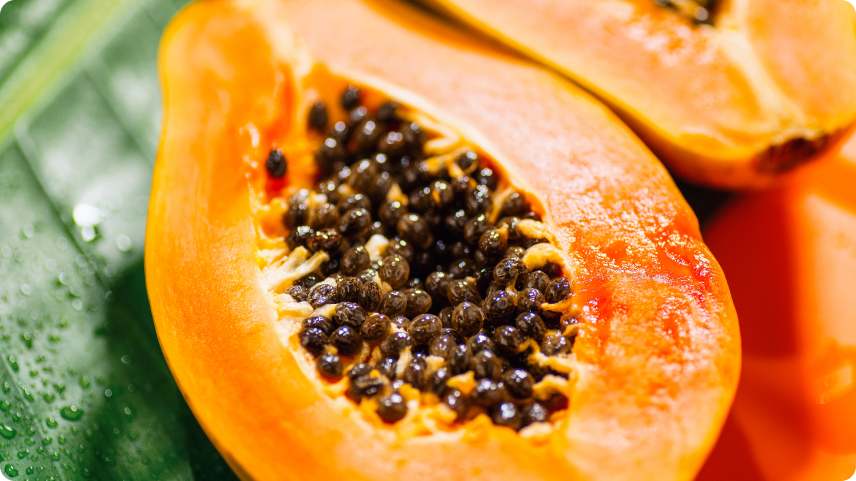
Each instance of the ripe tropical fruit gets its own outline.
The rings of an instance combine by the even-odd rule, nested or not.
[[[742,377],[735,403],[722,436],[699,480],[731,479],[793,481],[850,479],[856,469],[856,307],[852,300],[856,274],[856,140],[849,141],[841,155],[822,160],[775,189],[738,199],[722,211],[707,228],[704,236],[726,272],[741,319],[744,360]]]
[[[161,345],[178,384],[204,429],[238,474],[251,479],[592,479],[683,480],[692,479],[718,434],[736,387],[740,363],[738,324],[722,272],[700,238],[696,219],[662,166],[610,111],[559,77],[508,52],[465,35],[406,5],[351,0],[302,4],[216,0],[191,4],[168,27],[159,56],[165,103],[165,125],[155,171],[146,242],[147,285]]]
[[[766,185],[778,175],[837,147],[856,120],[856,11],[843,0],[782,1],[772,0],[721,1],[717,0],[511,0],[499,2],[488,0],[423,0],[564,73],[610,105],[676,174],[695,182],[718,187],[736,188]]]

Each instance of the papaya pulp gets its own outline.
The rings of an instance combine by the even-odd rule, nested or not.
[[[154,176],[146,243],[147,285],[160,343],[176,380],[203,428],[236,472],[246,479],[680,479],[692,479],[716,438],[736,388],[740,365],[740,342],[736,317],[722,271],[701,240],[696,219],[662,166],[610,111],[565,81],[496,46],[471,38],[405,5],[351,1],[297,3],[208,1],[190,5],[173,21],[165,34],[159,58],[164,95],[165,123]],[[282,311],[295,298],[270,286],[268,248],[286,245],[293,230],[269,224],[276,206],[291,209],[294,189],[315,186],[323,169],[313,156],[327,141],[309,131],[309,113],[319,98],[331,107],[329,123],[346,117],[332,107],[342,90],[352,84],[368,95],[362,106],[377,120],[383,101],[394,100],[431,132],[424,146],[444,135],[467,144],[504,183],[520,193],[545,228],[540,232],[561,270],[549,277],[571,279],[573,296],[559,314],[577,318],[566,405],[554,411],[544,434],[526,437],[483,413],[449,424],[422,422],[419,430],[401,432],[406,422],[382,422],[324,378],[334,364],[316,365],[296,334],[280,335],[291,318]],[[428,406],[408,403],[408,410],[428,419]]]
[[[856,140],[851,139],[839,157],[828,158],[798,174],[776,189],[738,199],[722,211],[707,228],[705,238],[725,269],[741,319],[744,359],[741,384],[724,432],[701,474],[700,480],[730,479],[761,480],[844,480],[852,477],[856,468],[856,332],[852,325],[856,315],[851,293],[856,282],[856,194],[852,191],[856,181]]]
[[[462,20],[530,56],[561,71],[610,105],[676,174],[694,182],[724,188],[741,188],[767,185],[780,174],[836,148],[856,121],[856,12],[847,2],[836,0],[785,2],[774,0],[719,1],[715,0],[623,0],[606,2],[599,0],[516,0],[497,2],[486,0],[422,0]]]

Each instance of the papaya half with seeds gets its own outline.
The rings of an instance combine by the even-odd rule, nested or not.
[[[856,279],[856,196],[852,188],[856,179],[856,138],[852,138],[838,155],[806,168],[776,188],[737,199],[714,218],[704,235],[726,272],[742,322],[744,369],[735,402],[721,438],[699,477],[701,481],[737,478],[749,481],[780,480],[850,480],[856,470],[856,332],[854,325],[856,312],[851,296]]]
[[[568,1],[554,0],[493,2],[486,0],[429,0],[431,4],[564,73],[610,105],[676,174],[694,182],[730,189],[765,185],[779,174],[833,149],[856,121],[856,18],[852,5],[838,0],[787,2],[764,0],[716,1],[670,0]]]
[[[164,127],[154,177],[146,240],[147,286],[161,347],[181,390],[206,433],[240,477],[247,479],[691,479],[702,464],[728,412],[740,371],[740,341],[736,316],[722,272],[700,237],[696,220],[664,169],[611,112],[563,80],[498,47],[467,36],[410,7],[394,3],[347,1],[298,3],[218,0],[194,3],[183,10],[165,32],[159,59],[165,107]]]

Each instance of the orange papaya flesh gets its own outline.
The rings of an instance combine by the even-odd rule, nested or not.
[[[837,0],[820,0],[800,3],[757,0],[738,2],[709,2],[642,0],[601,1],[515,0],[498,3],[485,0],[426,0],[426,2],[569,76],[611,106],[676,174],[693,182],[721,188],[742,188],[768,185],[776,176],[836,148],[856,121],[856,41],[852,28],[856,19],[852,5]]]
[[[165,123],[155,172],[146,243],[147,285],[161,345],[175,378],[202,426],[236,472],[246,479],[402,479],[415,476],[425,479],[687,479],[693,477],[715,439],[730,404],[740,368],[739,336],[736,318],[722,273],[700,238],[696,221],[663,168],[610,112],[562,80],[497,47],[461,34],[409,7],[384,3],[343,2],[298,4],[214,1],[191,4],[174,20],[165,34],[159,60],[164,93]],[[344,78],[433,118],[473,144],[542,215],[565,265],[572,273],[581,322],[573,353],[577,367],[569,402],[546,437],[534,440],[486,421],[435,433],[403,436],[393,426],[369,422],[350,400],[326,394],[315,372],[306,368],[306,353],[279,339],[280,312],[262,274],[264,242],[288,232],[266,220],[278,193],[315,183],[317,170],[312,163],[312,140],[305,126],[307,110],[320,95],[329,105],[344,85]],[[265,160],[273,148],[281,148],[289,163],[282,179],[268,178]]]
[[[742,377],[733,408],[721,438],[700,475],[699,480],[728,479],[767,480],[846,480],[856,472],[856,311],[851,298],[856,279],[856,196],[852,188],[856,179],[856,140],[851,139],[840,156],[831,156],[799,173],[776,189],[738,199],[724,209],[705,230],[705,237],[727,274],[741,320],[744,360]]]

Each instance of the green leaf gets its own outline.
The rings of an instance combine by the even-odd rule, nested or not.
[[[156,67],[157,44],[164,26],[184,2],[164,0],[14,0],[0,9],[0,305],[0,473],[11,479],[228,479],[234,476],[198,426],[173,381],[157,342],[146,295],[142,260],[145,218],[160,120],[160,103]]]

